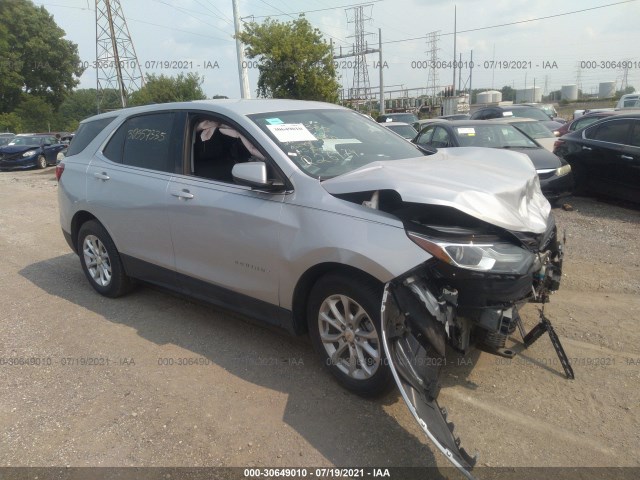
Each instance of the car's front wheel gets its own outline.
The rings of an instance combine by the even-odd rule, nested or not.
[[[363,276],[357,275],[352,277],[339,274],[328,274],[317,281],[310,294],[307,313],[310,336],[325,365],[344,387],[362,396],[377,396],[389,391],[393,385],[392,376],[386,361],[382,344],[380,314],[382,287]]]
[[[46,157],[43,155],[39,155],[37,159],[37,166],[39,169],[43,169],[47,167],[48,164],[47,163]]]
[[[78,239],[79,254],[83,270],[92,287],[102,295],[113,298],[121,296],[130,291],[133,285],[131,280],[126,274],[116,247],[113,241],[104,227],[98,221],[92,220],[83,224],[79,230]]]

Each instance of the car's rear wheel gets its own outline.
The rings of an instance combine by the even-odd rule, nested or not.
[[[380,314],[382,287],[364,276],[347,277],[346,275],[328,274],[318,280],[312,290],[309,298],[307,315],[310,335],[314,346],[328,369],[344,387],[362,396],[377,396],[387,392],[393,385],[391,373],[387,364],[382,344]]]
[[[105,296],[114,298],[128,293],[133,285],[131,280],[125,273],[120,256],[113,241],[104,227],[98,221],[92,220],[83,224],[79,231],[78,238],[79,254],[83,270],[89,282],[96,291]]]
[[[37,166],[39,169],[43,169],[47,167],[47,161],[45,156],[43,155],[39,155],[37,159]]]

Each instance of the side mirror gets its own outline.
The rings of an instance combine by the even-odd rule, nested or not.
[[[258,162],[249,162],[239,163],[234,166],[231,173],[234,180],[237,184],[243,185],[262,190],[273,191],[281,190],[284,186],[281,182],[269,181],[267,177],[267,171],[266,164],[260,161]]]

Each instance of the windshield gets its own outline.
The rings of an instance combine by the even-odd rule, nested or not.
[[[543,111],[537,108],[532,107],[530,108],[515,108],[510,111],[511,115],[509,115],[508,111],[504,111],[504,116],[513,116],[515,117],[530,118],[541,121],[548,121],[551,119]]]
[[[384,127],[367,119],[351,110],[323,110],[289,111],[250,115],[249,117],[258,125],[303,172],[313,177],[325,179],[344,174],[375,161],[386,160],[396,160],[423,156],[422,152],[415,147]]]
[[[418,120],[414,114],[410,113],[401,113],[397,114],[389,114],[384,116],[386,122],[394,121],[395,122],[401,122],[410,123],[414,122]]]
[[[539,148],[537,144],[525,135],[509,124],[501,124],[499,125],[475,125],[466,127],[464,126],[455,127],[456,134],[461,147],[472,146],[495,148]]]
[[[27,146],[39,146],[41,143],[41,137],[33,136],[27,136],[23,137],[14,137],[8,145]]]
[[[520,122],[513,124],[516,128],[520,130],[530,137],[535,139],[542,138],[555,138],[554,134],[543,124],[537,121],[530,122]]]

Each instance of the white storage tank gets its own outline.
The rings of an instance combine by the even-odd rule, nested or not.
[[[599,93],[598,98],[611,98],[615,97],[616,85],[614,81],[607,82],[603,82],[599,83]]]
[[[578,88],[576,84],[572,84],[568,85],[563,85],[561,88],[561,99],[571,101],[578,99]]]
[[[498,103],[502,101],[502,92],[500,91],[495,90],[491,90],[486,93],[492,94],[491,95],[491,103]]]
[[[476,101],[476,103],[481,104],[485,104],[492,103],[493,101],[492,91],[486,91],[485,92],[481,92],[477,94]]]
[[[516,89],[515,102],[518,103],[537,103],[541,102],[542,98],[542,89],[539,87],[533,87],[525,89]]]

